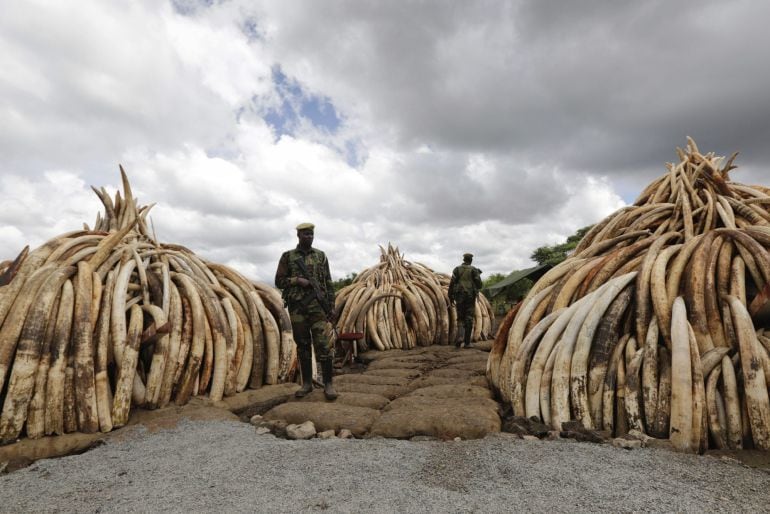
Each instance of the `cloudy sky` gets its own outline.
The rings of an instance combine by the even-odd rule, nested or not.
[[[559,243],[578,229],[633,201],[644,186],[663,172],[689,134],[702,149],[724,155],[739,151],[735,181],[767,185],[770,139],[770,3],[762,1],[641,2],[296,0],[132,0],[0,0],[0,260],[14,257],[27,244],[34,248],[49,238],[94,222],[101,205],[89,186],[104,186],[113,196],[119,184],[118,163],[123,164],[141,204],[157,203],[150,215],[159,240],[185,245],[205,258],[233,266],[251,278],[272,283],[279,254],[296,244],[294,225],[309,220],[316,224],[316,246],[328,253],[335,279],[377,263],[381,245],[396,244],[407,258],[448,273],[468,250],[486,275],[532,266],[529,256],[538,246]]]

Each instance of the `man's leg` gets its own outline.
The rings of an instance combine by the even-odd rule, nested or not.
[[[461,348],[461,347],[463,343],[462,339],[460,337],[459,331],[458,329],[456,336],[455,346],[457,349]],[[462,320],[461,319],[459,315],[458,315],[457,319],[458,323]]]
[[[462,306],[462,318],[464,330],[464,336],[463,340],[464,346],[467,348],[471,346],[471,341],[473,329],[473,315],[475,304],[468,302],[464,302]]]
[[[471,342],[473,329],[473,320],[472,318],[464,323],[464,348],[468,348],[472,346]]]
[[[332,341],[326,333],[326,328],[327,322],[322,313],[319,316],[314,318],[311,328],[313,343],[317,358],[322,369],[324,385],[324,394],[327,400],[335,400],[338,396],[333,387],[333,352]]]
[[[306,320],[306,316],[296,313],[291,313],[290,317],[292,325],[293,334],[297,347],[297,353],[302,379],[302,388],[295,392],[295,396],[299,398],[303,397],[312,392],[313,387],[312,380],[312,365],[311,332]]]
[[[462,302],[458,301],[454,298],[453,304],[456,315],[455,322],[457,327],[455,339],[454,343],[457,349],[461,348],[462,344],[462,340],[460,338],[459,326],[462,324]]]

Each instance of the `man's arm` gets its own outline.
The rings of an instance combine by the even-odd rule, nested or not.
[[[288,253],[284,252],[279,260],[279,261],[275,277],[275,283],[276,287],[282,290],[289,286],[290,282],[288,260]]]
[[[448,289],[448,294],[450,303],[454,303],[454,291],[457,281],[458,270],[459,269],[455,268],[452,273],[449,284]]]
[[[483,284],[480,277],[481,271],[480,269],[474,267],[473,278],[475,288],[479,291],[483,288]]]

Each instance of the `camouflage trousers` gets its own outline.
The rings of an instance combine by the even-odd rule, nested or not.
[[[296,310],[290,311],[290,316],[294,338],[297,345],[298,358],[308,357],[312,354],[311,348],[315,350],[316,359],[320,362],[333,359],[333,343],[326,334],[326,326],[328,322],[325,313],[311,309],[312,310]]]
[[[472,326],[474,317],[475,305],[475,299],[458,299],[455,304],[458,317],[458,324],[466,325],[470,324]]]
[[[463,338],[465,343],[468,344],[471,342],[471,337],[473,329],[475,303],[475,299],[461,298],[463,299],[457,299],[455,304],[457,313],[457,318],[458,326],[463,326]]]

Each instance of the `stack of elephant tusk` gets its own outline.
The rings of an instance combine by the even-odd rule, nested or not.
[[[649,185],[632,206],[622,208],[591,228],[570,257],[552,269],[535,284],[524,300],[503,320],[488,360],[487,376],[503,400],[511,403],[514,415],[535,416],[559,430],[563,421],[578,420],[587,428],[609,431],[617,436],[634,429],[657,438],[669,438],[675,449],[695,453],[710,448],[770,448],[770,339],[766,335],[770,289],[770,197],[766,188],[732,183],[728,175],[735,155],[726,161],[711,154],[702,155],[691,138],[685,150],[678,149],[680,163],[668,165],[668,172]]]
[[[436,273],[422,264],[406,261],[396,248],[389,244],[387,250],[381,248],[381,256],[378,264],[361,272],[350,285],[343,288],[337,295],[335,306],[340,315],[337,325],[339,332],[357,332],[366,334],[361,348],[373,347],[380,350],[413,348],[417,345],[448,344],[457,336],[457,314],[448,297],[449,275]],[[481,293],[476,302],[473,340],[487,339],[491,332],[492,308],[487,299]]]
[[[194,395],[208,395],[213,401],[246,389],[289,380],[295,352],[289,317],[275,288],[253,283],[226,266],[206,262],[182,246],[158,243],[150,234],[145,220],[150,208],[137,206],[126,176],[121,167],[124,195],[116,194],[114,203],[104,189],[94,189],[105,207],[105,216],[98,215],[95,228],[68,233],[53,239],[31,252],[26,247],[15,261],[0,264],[0,435],[0,442],[14,441],[25,430],[30,438],[76,431],[86,432],[107,431],[126,424],[131,406],[162,407],[172,401],[182,406]]]

